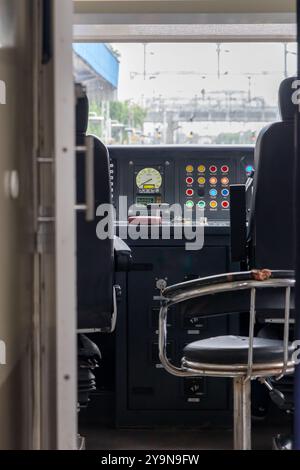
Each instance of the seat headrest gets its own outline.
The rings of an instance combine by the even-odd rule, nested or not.
[[[85,93],[83,95],[77,98],[76,111],[76,134],[79,135],[86,134],[88,126],[89,114],[89,102],[87,97]]]
[[[283,80],[280,86],[279,91],[279,107],[281,116],[283,121],[289,121],[294,119],[295,114],[295,110],[297,105],[292,102],[292,96],[295,91],[295,88],[292,88],[292,84],[296,79],[296,77],[290,77]]]

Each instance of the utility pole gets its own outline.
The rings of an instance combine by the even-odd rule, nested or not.
[[[252,78],[250,74],[247,78],[248,78],[248,101],[250,104],[252,97],[252,92],[251,94],[252,88]]]
[[[147,76],[146,72],[147,62],[146,64],[147,60],[147,43],[143,43],[144,53],[144,67],[143,76],[145,81],[146,79],[146,74]]]
[[[287,60],[288,52],[287,43],[284,43],[284,77],[287,78],[288,76],[287,64]]]
[[[221,52],[228,53],[231,51],[227,49],[223,49],[222,51],[222,45],[221,43],[217,43],[216,45],[217,57],[217,76],[219,80],[221,77]],[[225,72],[224,75],[227,75],[228,73],[229,72]]]
[[[292,51],[288,49],[288,43],[284,43],[284,77],[287,78],[288,76],[288,56],[289,54],[295,56],[297,56],[297,52]]]
[[[217,75],[219,80],[221,75],[220,64],[221,47],[221,44],[219,43],[217,43]]]

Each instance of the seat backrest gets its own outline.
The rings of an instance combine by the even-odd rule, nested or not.
[[[113,240],[109,238],[102,240],[98,239],[96,232],[97,225],[101,219],[96,216],[96,208],[101,204],[112,204],[111,193],[110,164],[108,151],[106,147],[98,138],[93,136],[94,150],[94,168],[95,220],[87,222],[84,212],[78,212],[77,219],[77,270],[78,328],[97,328],[105,330],[110,330],[114,308],[113,294],[114,276],[114,255]],[[87,96],[84,92],[77,100],[76,111],[76,146],[84,146],[88,126],[89,104]],[[77,204],[83,204],[85,200],[85,154],[79,151],[76,158]]]
[[[295,259],[294,214],[294,166],[295,162],[294,133],[294,124],[295,106],[292,102],[292,95],[294,91],[292,84],[295,78],[288,78],[282,82],[279,91],[279,104],[282,120],[266,127],[262,130],[258,138],[255,150],[255,171],[252,204],[249,221],[249,234],[250,244],[252,248],[250,258],[251,267],[288,270],[294,269]]]

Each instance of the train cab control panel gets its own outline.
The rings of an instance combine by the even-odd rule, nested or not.
[[[111,160],[113,187],[113,200],[118,211],[120,196],[126,196],[128,211],[131,206],[145,214],[158,207],[163,211],[168,211],[172,205],[179,204],[182,210],[182,220],[186,219],[190,220],[195,217],[196,209],[201,209],[205,221],[209,225],[221,224],[228,225],[230,208],[230,184],[244,183],[254,168],[254,149],[250,146],[226,146],[207,147],[192,146],[188,147],[168,146],[152,147],[128,146],[124,147],[113,147],[109,149]]]

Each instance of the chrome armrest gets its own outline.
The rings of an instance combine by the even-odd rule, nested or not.
[[[204,296],[227,292],[247,290],[250,290],[250,300],[249,311],[250,315],[249,330],[249,341],[248,370],[247,377],[251,378],[253,363],[253,350],[254,332],[256,309],[256,289],[267,288],[286,288],[285,303],[284,330],[284,363],[281,376],[285,374],[288,364],[289,323],[291,288],[295,286],[294,271],[286,271],[252,270],[252,271],[224,274],[197,279],[185,282],[168,287],[162,291],[163,300],[159,316],[159,357],[162,364],[167,371],[172,374],[178,376],[194,376],[195,374],[189,372],[170,363],[167,357],[166,351],[167,339],[167,321],[168,309],[173,305]]]

